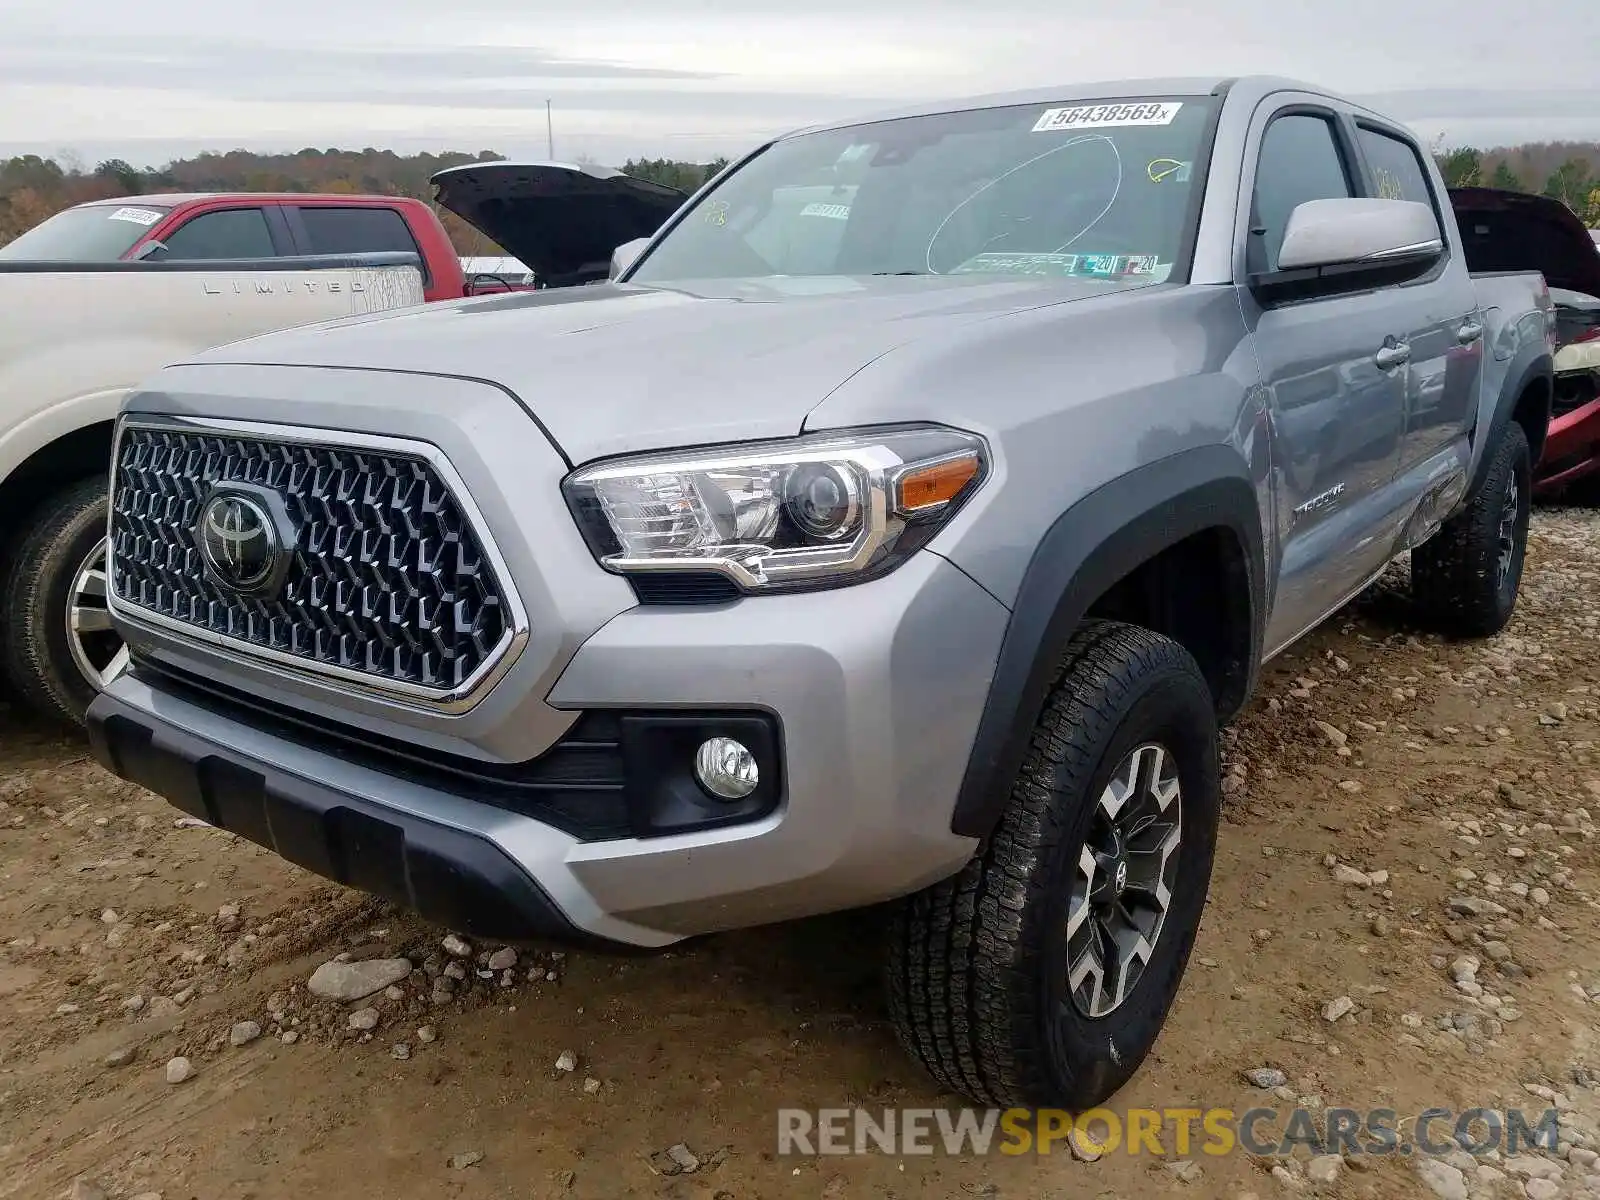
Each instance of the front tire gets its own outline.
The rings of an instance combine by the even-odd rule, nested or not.
[[[1493,450],[1488,472],[1476,496],[1461,513],[1450,519],[1432,539],[1411,551],[1412,593],[1420,616],[1434,630],[1459,637],[1482,638],[1501,633],[1514,613],[1524,565],[1531,512],[1532,461],[1526,434],[1518,424],[1510,422]]]
[[[1175,997],[1197,932],[1211,874],[1220,810],[1219,758],[1214,700],[1194,659],[1180,645],[1150,630],[1097,620],[1075,635],[999,824],[960,874],[900,902],[889,944],[888,985],[891,1014],[902,1044],[942,1086],[987,1106],[1058,1106],[1079,1112],[1103,1102],[1131,1077],[1153,1047]]]
[[[80,725],[94,696],[127,665],[126,648],[112,627],[106,606],[105,553],[108,490],[103,479],[93,478],[79,482],[48,500],[26,518],[26,531],[16,545],[5,577],[0,580],[0,665],[21,698],[44,716]]]

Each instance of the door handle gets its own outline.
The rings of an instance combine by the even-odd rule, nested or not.
[[[1404,365],[1409,361],[1411,354],[1410,345],[1403,343],[1386,345],[1375,354],[1374,361],[1380,369],[1387,370]]]
[[[1457,332],[1457,341],[1464,345],[1468,345],[1477,341],[1484,334],[1484,325],[1474,322],[1470,322],[1461,326]]]

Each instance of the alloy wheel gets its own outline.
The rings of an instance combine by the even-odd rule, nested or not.
[[[1092,1020],[1115,1011],[1128,997],[1149,963],[1162,932],[1175,889],[1181,840],[1182,796],[1175,758],[1164,746],[1150,742],[1136,747],[1120,762],[1098,798],[1079,857],[1068,909],[1068,989],[1078,1013]]]
[[[1511,574],[1515,560],[1517,544],[1517,529],[1520,512],[1520,491],[1515,473],[1510,473],[1502,499],[1502,508],[1498,528],[1498,555],[1496,569],[1496,583],[1498,588],[1504,589]]]
[[[82,676],[97,692],[102,690],[128,666],[128,649],[113,625],[107,602],[106,539],[101,539],[75,572],[67,603],[67,641],[74,662]]]

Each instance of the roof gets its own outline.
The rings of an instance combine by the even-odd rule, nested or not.
[[[85,202],[79,207],[117,205],[115,206],[138,205],[167,208],[214,200],[238,200],[250,203],[302,203],[310,201],[333,201],[358,204],[418,203],[413,197],[332,193],[306,193],[229,191],[223,192],[155,193],[105,198]]]
[[[1267,75],[1233,77],[1213,76],[1164,77],[1064,83],[1054,86],[947,99],[926,101],[900,108],[796,129],[785,136],[847,127],[872,121],[890,120],[984,108],[1077,101],[1130,99],[1136,97],[1205,96],[1225,87],[1234,92],[1251,92],[1258,96],[1285,90],[1301,91],[1345,100],[1329,90],[1303,81]]]

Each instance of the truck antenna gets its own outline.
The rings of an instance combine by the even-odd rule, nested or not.
[[[553,137],[553,122],[551,112],[551,100],[547,98],[546,102],[547,124],[547,150],[549,159],[554,160]]]

